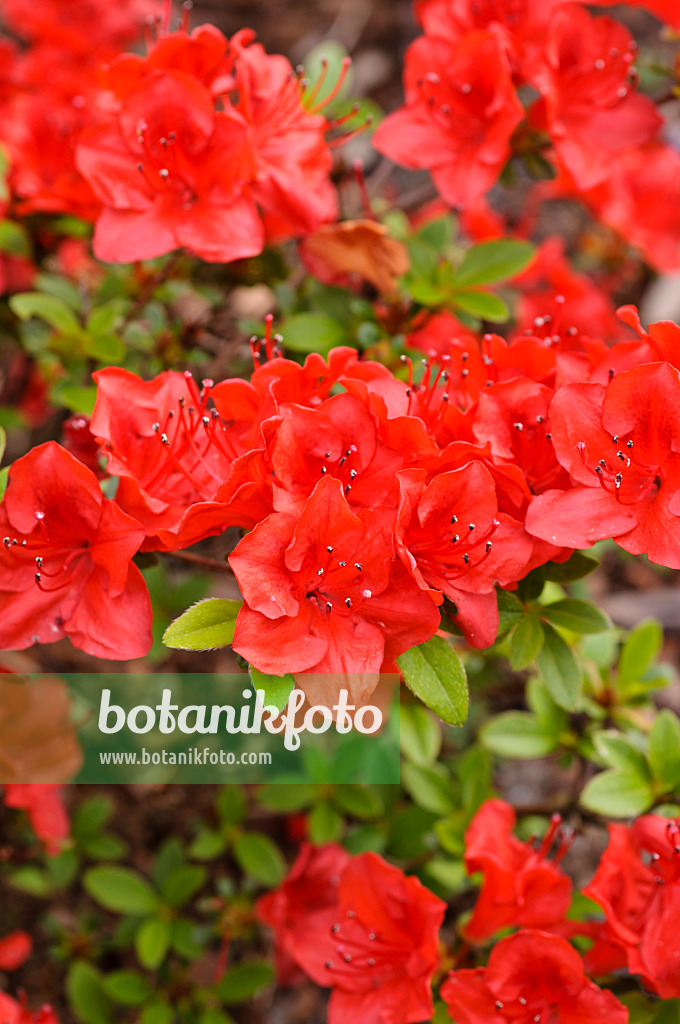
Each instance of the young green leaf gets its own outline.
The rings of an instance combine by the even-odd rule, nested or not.
[[[640,624],[628,637],[622,649],[618,667],[618,675],[619,681],[625,684],[639,680],[645,673],[660,651],[663,643],[663,631],[661,625],[655,620],[651,619]]]
[[[270,838],[260,833],[250,832],[243,832],[236,838],[233,849],[234,857],[245,874],[271,888],[276,887],[284,876],[286,869],[285,862],[279,849]]]
[[[653,805],[654,795],[649,780],[633,770],[613,769],[602,772],[589,781],[581,793],[580,801],[583,806],[596,813],[607,817],[624,818],[637,816],[648,810]]]
[[[96,866],[85,872],[83,879],[84,888],[95,901],[108,910],[124,914],[144,916],[157,910],[160,904],[159,898],[145,878],[130,868],[119,866]]]
[[[551,622],[558,626],[583,634],[592,634],[602,632],[611,627],[611,622],[605,614],[589,602],[574,598],[567,598],[544,606],[541,610],[541,614]]]
[[[456,285],[474,286],[496,284],[509,279],[524,271],[535,256],[535,248],[531,243],[518,239],[498,239],[480,243],[468,250],[456,273],[455,281]]]
[[[171,937],[171,930],[169,921],[159,918],[150,917],[146,919],[137,931],[135,937],[135,948],[140,964],[146,969],[155,971],[163,961],[169,948]]]
[[[480,731],[479,738],[483,746],[488,750],[500,756],[523,759],[531,759],[545,757],[554,751],[558,745],[558,734],[546,724],[540,721],[536,715],[518,711],[511,711],[500,714],[484,725]]]
[[[510,662],[513,670],[518,671],[524,669],[535,660],[543,644],[544,638],[544,632],[538,615],[532,612],[523,616],[514,629],[510,639]]]
[[[673,791],[680,785],[680,719],[671,711],[665,708],[656,717],[649,736],[649,758],[653,774],[656,780],[663,784],[665,793]]]
[[[426,707],[415,704],[402,704],[400,708],[400,743],[403,754],[409,761],[422,766],[426,766],[435,762],[441,748],[442,740],[442,732],[439,723]]]
[[[249,669],[250,678],[254,689],[264,691],[264,704],[275,706],[279,711],[283,711],[296,684],[293,676],[289,674],[282,676],[277,676],[261,673],[251,665]]]
[[[435,636],[425,643],[414,647],[399,656],[397,660],[407,686],[417,696],[444,721],[451,725],[462,726],[467,718],[469,699],[466,673],[462,662],[449,644],[442,638]]]
[[[169,625],[162,638],[165,645],[174,649],[201,651],[211,650],[229,645],[233,640],[236,618],[242,602],[215,598],[208,598],[197,603],[191,607]]]
[[[499,296],[484,290],[472,288],[458,288],[451,294],[451,300],[454,306],[474,316],[487,321],[503,323],[509,319],[510,313],[508,306]]]
[[[555,703],[566,710],[575,710],[578,704],[581,691],[581,672],[570,647],[551,625],[545,623],[544,628],[544,644],[536,659],[539,670],[546,686]]]

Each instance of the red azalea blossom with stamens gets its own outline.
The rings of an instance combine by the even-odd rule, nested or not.
[[[441,602],[440,591],[457,605],[456,621],[473,647],[482,648],[492,645],[498,630],[498,608],[494,583],[505,586],[515,583],[524,573],[532,551],[532,544],[522,525],[499,511],[493,477],[481,462],[472,462],[461,468],[437,474],[428,482],[425,470],[408,470],[398,474],[401,495],[396,528],[397,550],[404,563],[420,586]]]
[[[648,363],[618,374],[607,384],[571,384],[559,390],[550,407],[551,427],[555,456],[574,481],[571,488],[547,490],[534,499],[527,514],[528,532],[556,544],[583,549],[604,538],[614,538],[623,549],[634,554],[646,553],[652,561],[674,568],[680,568],[680,426],[675,412],[680,402],[680,372],[668,363]]]
[[[115,120],[84,131],[77,150],[77,166],[105,207],[95,226],[94,252],[104,262],[125,262],[156,257],[182,247],[211,262],[226,262],[259,253],[263,245],[262,225],[247,184],[252,177],[252,152],[244,119],[231,105],[215,112],[212,96],[199,80],[183,71],[154,71],[123,102]]]
[[[590,1024],[628,1024],[628,1010],[610,991],[601,989],[586,977],[581,957],[565,939],[540,931],[526,930],[501,940],[492,948],[487,967],[453,971],[440,991],[453,1020],[460,1024],[548,1024],[575,1024],[586,1021]]]
[[[628,31],[622,24],[608,17],[595,17],[578,4],[567,3],[557,10],[551,21],[544,45],[544,64],[532,74],[532,82],[542,94],[542,104],[529,114],[534,122],[544,122],[558,159],[566,167],[579,189],[588,190],[608,177],[613,156],[652,141],[663,123],[652,101],[635,91],[635,81],[631,71],[637,45]]]
[[[306,947],[308,930],[322,927],[331,928],[337,914],[338,892],[342,873],[351,860],[350,854],[337,844],[331,843],[317,847],[305,842],[287,876],[279,888],[259,898],[255,907],[258,919],[273,928],[275,933],[277,976],[280,984],[295,984],[301,971],[297,964],[296,950]]]
[[[677,923],[680,912],[680,823],[657,815],[644,815],[631,826],[609,825],[609,845],[602,856],[595,877],[583,891],[603,907],[606,917],[605,931],[585,958],[591,970],[614,969],[627,965],[630,972],[641,976],[645,984],[664,999],[680,998],[680,939]]]
[[[335,922],[329,926],[326,922],[306,929],[297,944],[296,956],[308,975],[320,985],[332,988],[328,1017],[329,1024],[409,1024],[431,1019],[433,1011],[431,980],[438,963],[438,934],[447,906],[414,877],[409,877],[374,853],[365,853],[353,859],[343,872],[338,889]]]
[[[384,660],[390,660],[409,648],[430,638],[438,628],[440,617],[433,599],[419,587],[395,555],[393,534],[396,510],[385,508],[351,510],[340,481],[329,476],[319,480],[299,516],[285,512],[272,514],[243,538],[228,559],[245,599],[237,618],[233,648],[262,672],[279,672],[283,663],[290,672],[378,673]]]
[[[496,36],[489,32],[473,32],[453,44],[444,39],[425,37],[416,40],[407,51],[405,74],[406,106],[385,118],[373,138],[379,152],[407,168],[428,168],[442,197],[453,206],[462,206],[473,202],[494,184],[510,155],[510,138],[523,116],[523,109],[515,92],[506,56]]]
[[[21,650],[37,642],[50,643],[68,635],[74,645],[96,657],[123,659],[144,656],[151,645],[151,606],[144,579],[131,561],[143,538],[141,525],[122,512],[114,501],[104,498],[94,474],[55,442],[46,442],[12,464],[7,490],[0,508],[0,568],[0,648]]]
[[[513,807],[504,801],[493,799],[485,802],[472,820],[465,834],[465,862],[468,873],[482,872],[484,881],[471,918],[465,926],[465,936],[472,941],[484,940],[503,928],[510,926],[525,928],[546,928],[562,921],[570,905],[572,882],[560,869],[559,862],[568,847],[568,838],[560,834],[561,818],[556,814],[539,847],[522,842],[513,835],[516,817]],[[557,856],[550,862],[548,855],[559,836]]]

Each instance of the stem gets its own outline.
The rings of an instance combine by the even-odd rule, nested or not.
[[[213,570],[232,574],[229,565],[214,559],[189,552],[183,551],[170,551],[161,553],[173,558],[189,563],[197,565]]]

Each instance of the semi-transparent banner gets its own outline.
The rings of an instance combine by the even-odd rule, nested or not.
[[[223,674],[141,673],[0,675],[0,784],[63,783],[133,784],[184,783],[335,783],[391,784],[399,782],[398,677],[384,677],[368,702],[355,702],[354,687],[342,678],[323,677],[322,702],[295,686],[290,690],[257,689],[246,673]]]

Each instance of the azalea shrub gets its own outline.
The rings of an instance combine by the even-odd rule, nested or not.
[[[399,101],[389,106],[357,73],[365,56],[327,39],[296,65],[244,25],[225,31],[167,0],[3,0],[0,45],[0,670],[0,1021],[4,1024],[240,1024],[273,1021],[341,1024],[680,1023],[680,714],[675,573],[680,567],[680,333],[676,275],[680,269],[679,0],[582,4],[566,0],[413,0]],[[402,755],[400,784],[351,783],[310,751],[300,774],[251,785],[71,785],[83,760],[76,729],[88,715],[68,694],[68,677],[107,673],[237,673],[280,714],[295,689],[312,705],[377,706]]]

